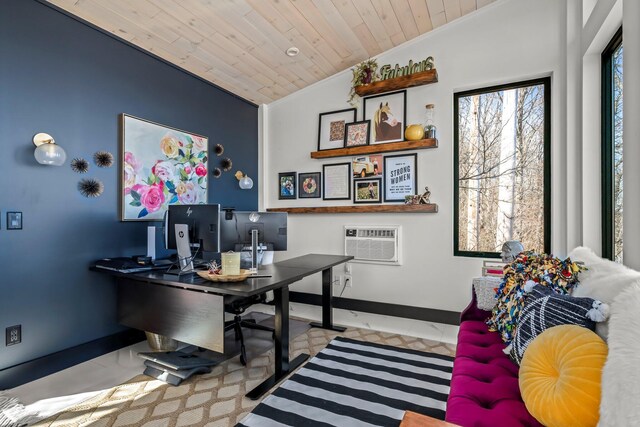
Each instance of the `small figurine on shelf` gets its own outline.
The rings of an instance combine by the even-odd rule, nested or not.
[[[430,197],[431,193],[427,186],[426,188],[425,186],[425,192],[420,196],[419,203],[422,204],[430,204]]]

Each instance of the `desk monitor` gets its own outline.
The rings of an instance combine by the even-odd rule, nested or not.
[[[219,230],[220,208],[219,204],[202,204],[198,205],[170,205],[165,217],[165,227],[164,231],[165,245],[167,249],[177,249],[175,229],[175,224],[183,224],[187,225],[189,231],[188,236],[192,247],[208,252],[219,252]]]
[[[220,252],[233,251],[240,251],[251,246],[251,229],[258,229],[258,239],[259,249],[270,251],[287,251],[287,213],[271,212],[261,212],[233,211],[231,219],[227,219],[227,215],[224,211],[220,217]]]

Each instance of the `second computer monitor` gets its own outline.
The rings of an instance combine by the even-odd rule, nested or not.
[[[239,251],[248,246],[251,246],[251,230],[258,229],[258,243],[264,250],[273,251],[283,251],[287,250],[287,213],[265,212],[233,211],[232,213],[222,212],[220,216],[220,252],[233,251]]]
[[[175,224],[184,224],[188,226],[190,242],[192,246],[202,245],[201,250],[209,252],[219,252],[219,234],[220,204],[201,204],[197,205],[170,205],[167,214],[165,221],[165,244],[167,249],[176,249]]]

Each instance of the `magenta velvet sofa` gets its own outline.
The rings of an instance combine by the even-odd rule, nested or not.
[[[475,292],[472,301],[461,315],[461,321],[446,413],[446,421],[463,427],[530,426],[543,426],[529,414],[521,398],[518,381],[518,366],[502,351],[505,347],[497,332],[489,332],[484,320],[489,317],[490,312],[478,309],[476,302]]]

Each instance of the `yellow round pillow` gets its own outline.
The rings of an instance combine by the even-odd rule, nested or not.
[[[608,350],[607,346],[599,336],[587,328],[574,325],[562,325],[548,329],[534,339],[525,351],[519,373],[519,384],[523,400],[529,413],[547,427],[567,427],[597,426],[599,418],[599,409],[601,394],[601,377]]]

